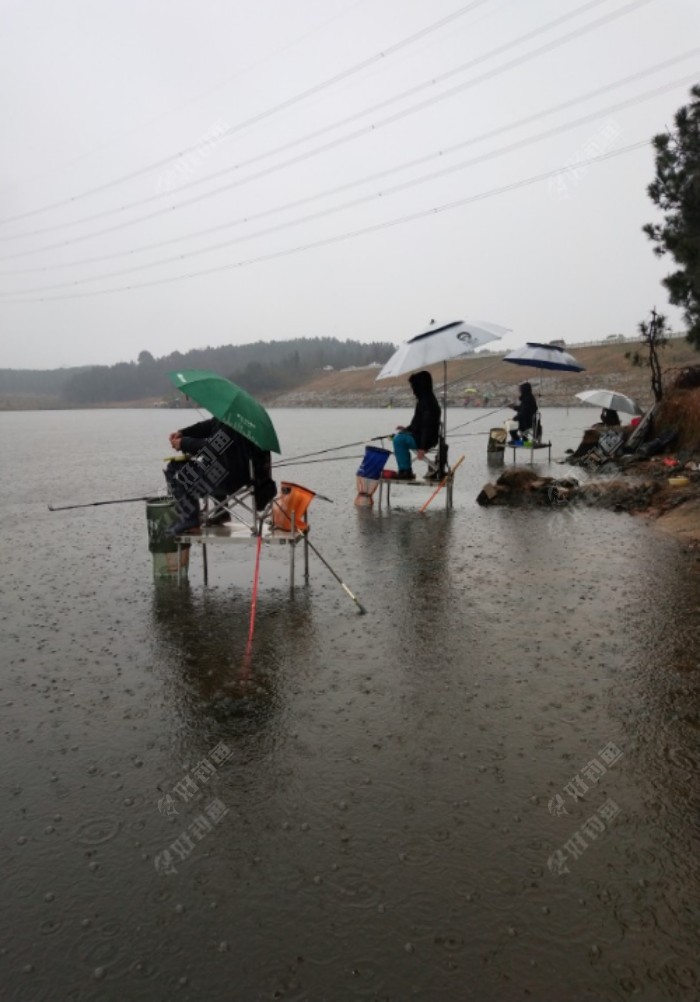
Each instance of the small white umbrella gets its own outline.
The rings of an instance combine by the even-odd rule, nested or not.
[[[607,409],[634,415],[642,415],[642,409],[635,401],[623,394],[605,389],[586,390],[574,395],[584,402],[592,405]]]
[[[375,379],[379,380],[392,378],[442,362],[443,366],[443,437],[446,433],[447,386],[447,361],[469,356],[479,347],[498,339],[510,329],[487,321],[454,321],[445,325],[433,326],[401,345],[386,363]]]
[[[402,344],[390,358],[377,376],[377,380],[392,378],[442,362],[446,365],[447,361],[470,355],[479,347],[498,339],[510,329],[485,321],[455,321],[441,326],[433,326]]]

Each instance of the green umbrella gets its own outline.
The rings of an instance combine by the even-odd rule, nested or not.
[[[281,452],[276,432],[266,409],[244,390],[229,380],[215,373],[204,370],[183,370],[169,373],[168,377],[174,386],[225,424],[232,428],[264,451]]]

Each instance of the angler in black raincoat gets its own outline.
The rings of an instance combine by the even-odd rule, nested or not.
[[[426,451],[432,448],[438,443],[441,417],[441,409],[433,390],[432,377],[428,371],[424,370],[411,375],[408,380],[417,401],[412,421],[407,427],[399,426],[393,440],[394,451],[397,463],[399,479],[414,480],[415,476],[412,470],[411,450],[416,450],[418,459],[423,459]]]
[[[199,498],[210,495],[221,499],[241,488],[250,485],[253,489],[256,510],[262,511],[276,494],[276,486],[271,477],[270,453],[262,450],[232,428],[214,417],[170,434],[171,447],[191,457],[185,461],[170,461],[164,473],[171,492],[177,503],[178,520],[169,531],[173,536],[200,526]]]
[[[530,382],[523,382],[520,386],[519,403],[511,406],[515,410],[514,419],[517,423],[517,427],[511,430],[511,440],[516,442],[523,438],[527,432],[538,431],[534,427],[538,407]]]

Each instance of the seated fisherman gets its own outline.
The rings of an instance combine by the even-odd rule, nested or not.
[[[540,429],[533,428],[538,407],[530,382],[523,382],[519,388],[519,400],[517,404],[510,405],[515,412],[513,422],[509,422],[510,426],[511,441],[516,443],[523,439],[528,431],[532,431],[534,436],[537,440]],[[511,427],[514,422],[516,427]]]
[[[172,460],[165,469],[165,476],[171,493],[176,501],[178,518],[169,531],[172,536],[200,527],[199,498],[209,495],[221,499],[247,485],[252,485],[256,510],[262,511],[276,495],[276,485],[271,476],[270,453],[262,450],[232,428],[213,418],[172,433],[169,437],[171,447],[191,457],[184,461]]]
[[[620,419],[617,411],[603,407],[600,417],[600,424],[606,427],[620,426]]]
[[[440,426],[441,409],[433,390],[432,377],[426,369],[411,375],[408,381],[417,400],[413,417],[408,427],[398,426],[397,431],[393,438],[393,445],[398,468],[398,479],[407,480],[416,480],[412,469],[410,449],[417,450],[418,459],[423,459],[426,451],[432,448],[438,443]]]

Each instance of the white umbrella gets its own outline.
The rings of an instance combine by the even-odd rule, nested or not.
[[[406,373],[440,363],[470,355],[479,347],[498,339],[504,334],[508,332],[509,328],[483,321],[456,321],[440,326],[432,326],[426,331],[412,338],[400,346],[387,362],[377,376],[377,380],[394,378]]]
[[[386,363],[376,378],[378,380],[392,378],[442,362],[443,366],[443,393],[442,436],[446,435],[447,381],[447,361],[470,356],[477,348],[498,339],[510,329],[487,321],[455,321],[441,326],[433,326],[401,345]]]
[[[383,367],[375,380],[389,379],[442,362],[443,366],[443,403],[438,455],[441,470],[446,455],[447,361],[470,356],[478,347],[498,339],[511,329],[486,321],[460,321],[437,326],[433,320],[429,329],[415,336],[400,346]]]
[[[574,395],[586,403],[607,409],[634,415],[642,415],[642,409],[635,401],[623,394],[605,389],[586,390]]]

